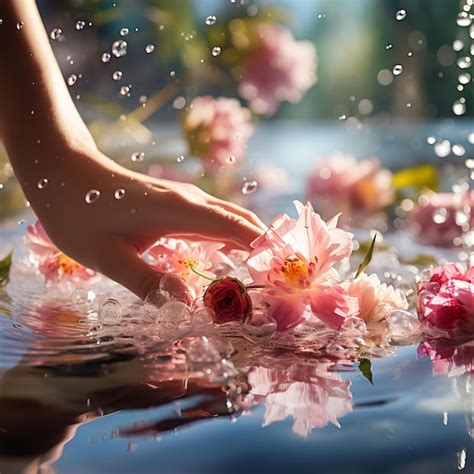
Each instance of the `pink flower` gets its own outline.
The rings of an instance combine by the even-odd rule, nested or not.
[[[419,205],[417,205],[410,215],[409,220],[412,230],[420,241],[425,244],[446,247],[453,246],[455,239],[461,237],[463,232],[462,225],[467,224],[471,229],[474,225],[474,213],[470,213],[470,218],[465,219],[465,215],[462,211],[463,206],[470,208],[474,208],[474,191],[470,191],[461,196],[451,193],[432,193],[421,196]]]
[[[280,102],[285,101],[296,103],[300,101],[304,95],[316,82],[316,50],[313,44],[307,41],[296,41],[292,33],[283,26],[269,23],[259,23],[255,29],[255,37],[239,71],[239,75],[242,79],[239,86],[239,92],[241,96],[248,100],[251,108],[255,113],[270,116],[276,112]]]
[[[351,213],[358,212],[363,214],[370,215],[382,209],[393,202],[394,196],[392,185],[392,175],[389,170],[381,168],[379,160],[375,158],[359,161],[354,156],[337,154],[317,162],[308,180],[308,198],[320,209],[330,209],[333,213],[335,209],[339,212]]]
[[[443,330],[462,330],[472,326],[474,322],[474,266],[465,272],[450,262],[442,266],[431,269],[431,274],[428,281],[423,280],[418,283],[418,312],[420,320],[425,321],[434,327]]]
[[[300,202],[295,202],[299,215],[298,219],[290,219],[285,213],[275,219],[267,232],[252,243],[253,250],[250,255],[247,263],[249,272],[256,284],[265,286],[263,294],[270,307],[270,314],[277,322],[277,328],[281,331],[295,326],[305,320],[308,315],[307,306],[309,305],[316,316],[335,330],[340,327],[345,317],[358,314],[357,299],[349,297],[342,286],[337,284],[338,274],[333,266],[352,253],[352,234],[337,228],[338,216],[326,223],[313,210],[309,202],[305,207]]]
[[[347,285],[347,293],[352,297],[357,297],[360,315],[358,316],[367,323],[375,323],[380,321],[386,317],[388,311],[395,309],[406,309],[408,304],[403,294],[392,286],[381,283],[377,275],[373,274],[369,276],[363,273]]]
[[[33,225],[28,226],[25,238],[25,242],[29,251],[31,261],[34,263],[45,278],[46,283],[59,282],[76,282],[81,280],[85,281],[93,279],[97,277],[96,272],[85,267],[63,253],[56,247],[46,233],[41,223],[38,221]]]
[[[184,117],[183,124],[183,129],[189,146],[190,152],[201,158],[203,165],[207,171],[214,173],[233,166],[244,158],[247,143],[253,132],[251,121],[251,112],[246,108],[242,107],[236,99],[222,98],[215,99],[209,96],[195,97]]]
[[[308,436],[314,428],[322,428],[330,422],[339,427],[338,419],[352,411],[352,399],[350,391],[350,381],[341,380],[339,374],[328,370],[329,364],[319,363],[315,365],[297,363],[291,366],[280,369],[261,367],[252,368],[248,375],[250,390],[244,401],[244,405],[247,409],[257,404],[265,404],[264,427],[283,420],[290,416],[294,418],[293,431],[300,436]]]
[[[193,272],[192,269],[210,278],[214,278],[215,274],[212,272],[213,266],[222,263],[233,267],[232,263],[220,250],[224,247],[224,243],[201,241],[189,241],[170,238],[162,238],[153,247],[149,249],[150,264],[159,272],[166,273],[175,273],[181,275],[186,281],[195,291],[196,295],[200,295],[205,285],[209,284],[209,281]]]

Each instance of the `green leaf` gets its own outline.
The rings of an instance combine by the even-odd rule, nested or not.
[[[12,262],[12,257],[13,251],[11,251],[8,255],[1,260],[0,261],[0,288],[6,286],[10,280],[10,270]]]
[[[400,170],[393,175],[393,187],[397,190],[405,188],[412,188],[420,190],[427,188],[431,189],[433,191],[437,191],[439,187],[438,167],[431,164],[423,164],[418,166]]]
[[[363,376],[373,385],[373,377],[371,367],[371,362],[369,359],[363,358],[365,359],[360,359],[358,368]]]
[[[373,256],[373,252],[377,235],[376,233],[373,238],[369,248],[366,255],[363,260],[359,266],[355,276],[356,279],[365,269],[369,264]]]

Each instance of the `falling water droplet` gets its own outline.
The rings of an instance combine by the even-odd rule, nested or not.
[[[178,163],[180,163],[184,161],[184,157],[185,156],[181,155],[179,156],[178,156],[176,160],[177,160]]]
[[[463,73],[459,75],[458,78],[459,83],[464,85],[469,83],[471,80],[471,75],[468,73]]]
[[[242,193],[246,195],[251,194],[257,190],[258,184],[257,182],[253,180],[254,181],[246,181],[243,183],[242,190],[241,188]]]
[[[471,59],[469,56],[465,56],[458,59],[457,62],[458,67],[462,69],[466,69],[470,67],[471,65]]]
[[[212,49],[212,56],[216,57],[217,56],[221,53],[221,48],[217,46]]]
[[[462,145],[456,144],[452,146],[452,151],[455,156],[464,156],[465,154],[465,149]]]
[[[436,141],[435,137],[431,136],[427,138],[427,143],[431,145],[433,145]]]
[[[437,224],[442,224],[446,222],[447,216],[447,209],[442,207],[434,210],[433,215],[432,217],[434,222]]]
[[[125,27],[120,30],[120,34],[121,36],[125,36],[129,34],[129,29]]]
[[[466,110],[466,104],[458,100],[453,103],[452,109],[454,114],[459,116],[465,114]]]
[[[443,425],[446,426],[448,425],[448,412],[444,411],[446,412],[443,412]]]
[[[211,15],[207,17],[205,21],[206,25],[210,26],[215,24],[217,19],[216,16]]]
[[[394,66],[392,70],[393,75],[397,76],[401,74],[403,71],[403,66],[399,64],[398,64]]]
[[[464,45],[463,41],[456,39],[453,43],[453,50],[459,52],[457,51],[461,51],[463,49]]]
[[[457,25],[463,27],[470,26],[472,22],[472,19],[469,13],[463,11],[463,12],[458,13],[456,23],[457,21]]]
[[[112,75],[113,80],[115,80],[116,81],[121,79],[123,74],[122,75],[122,71],[116,70],[118,71],[114,71]]]
[[[23,28],[24,24],[22,21],[20,21],[16,23],[16,26],[17,30],[21,30]]]
[[[170,77],[175,77],[176,73],[175,71],[170,71]]]
[[[135,152],[131,155],[131,161],[136,162],[141,162],[143,161],[145,157],[145,153],[143,152],[137,152],[139,151]]]
[[[126,192],[125,189],[121,188],[120,188],[116,190],[114,194],[115,199],[119,200],[123,198]]]
[[[466,462],[466,451],[467,450],[463,449],[461,451],[457,453],[457,464],[458,470],[462,470],[465,468]]]
[[[85,26],[86,25],[85,21],[81,20],[80,20],[76,22],[75,26],[76,30],[82,30]]]
[[[154,53],[152,52],[155,50],[155,46],[153,44],[149,44],[145,47],[145,52],[148,54]]]
[[[400,21],[406,18],[407,15],[406,10],[402,9],[401,9],[397,11],[395,17],[397,21]]]
[[[101,57],[101,61],[104,63],[109,62],[111,58],[111,57],[110,53],[104,52]]]
[[[41,178],[37,184],[37,187],[40,189],[45,189],[48,184],[48,179],[46,178]]]
[[[451,145],[449,141],[450,140],[444,140],[440,142],[439,142],[434,145],[434,151],[437,156],[443,158],[449,155],[451,151]]]
[[[97,201],[100,197],[100,191],[95,189],[92,189],[86,193],[85,199],[86,203],[91,204]]]
[[[71,74],[67,79],[67,83],[69,86],[73,86],[76,83],[77,79],[77,75],[75,74]]]
[[[121,57],[126,55],[127,53],[127,47],[128,45],[126,41],[122,40],[118,40],[113,42],[112,47],[112,54],[116,57]]]
[[[61,37],[63,32],[61,28],[54,28],[50,33],[50,38],[53,40],[57,40]]]

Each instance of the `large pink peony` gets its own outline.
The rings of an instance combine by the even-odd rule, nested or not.
[[[474,227],[474,213],[463,213],[463,207],[467,206],[468,210],[474,208],[474,191],[470,191],[461,196],[451,193],[432,193],[424,195],[420,199],[420,204],[416,206],[409,217],[411,228],[420,242],[430,245],[445,247],[449,247],[454,245],[454,241],[462,235],[462,225],[466,224],[472,228]]]
[[[406,309],[408,306],[406,299],[400,290],[394,288],[390,285],[381,282],[376,274],[367,275],[364,272],[351,282],[346,283],[347,293],[358,300],[359,312],[359,317],[369,324],[379,322],[387,316],[389,311],[396,309]]]
[[[392,203],[394,198],[394,192],[392,186],[392,175],[390,171],[381,167],[379,160],[375,158],[359,161],[354,157],[349,155],[335,154],[323,160],[318,160],[308,180],[308,197],[315,205],[319,211],[344,212],[348,217],[352,213],[358,213],[369,215],[381,210]]]
[[[299,215],[297,219],[292,219],[284,214],[275,219],[267,232],[252,243],[253,250],[247,262],[249,273],[257,285],[264,285],[263,294],[270,307],[270,315],[276,320],[278,331],[286,330],[302,322],[308,315],[307,306],[309,305],[314,314],[333,329],[339,328],[347,316],[358,314],[357,298],[351,298],[338,282],[338,274],[333,266],[352,253],[352,234],[336,227],[338,216],[326,223],[315,213],[309,203],[305,207],[300,202],[295,202]]]
[[[63,253],[56,247],[47,234],[41,223],[38,221],[33,225],[29,225],[25,237],[25,242],[29,252],[31,261],[34,263],[45,278],[46,283],[61,282],[73,282],[89,280],[96,278],[97,276],[96,272],[85,267]]]
[[[191,241],[169,238],[163,238],[158,241],[148,252],[150,259],[150,263],[158,272],[167,273],[175,273],[181,275],[194,290],[196,295],[200,295],[205,285],[209,284],[209,281],[193,272],[193,270],[213,279],[216,275],[212,272],[214,265],[222,264],[233,266],[232,261],[220,251],[224,247],[224,243],[203,241]]]
[[[352,411],[352,399],[350,391],[350,381],[342,381],[338,373],[329,371],[329,364],[319,363],[315,365],[297,363],[291,366],[279,369],[260,367],[252,368],[248,375],[249,392],[244,401],[244,405],[247,409],[257,404],[265,404],[264,427],[283,420],[290,416],[293,417],[293,431],[300,436],[308,436],[314,428],[324,428],[329,422],[339,427],[338,419]]]
[[[194,99],[184,117],[183,124],[183,129],[189,146],[190,152],[201,158],[203,165],[207,171],[214,173],[232,167],[244,158],[248,141],[253,132],[253,127],[251,123],[251,114],[249,110],[241,105],[236,99],[222,98],[215,99],[209,96],[202,96]]]
[[[448,263],[442,266],[431,269],[429,280],[421,280],[418,284],[418,312],[420,320],[425,321],[436,328],[450,331],[474,326],[474,267],[470,267],[466,272],[462,271],[456,264]]]
[[[282,101],[287,101],[293,103],[299,102],[307,91],[316,83],[316,50],[314,45],[307,41],[296,41],[291,32],[281,25],[269,23],[259,23],[255,28],[255,37],[239,71],[241,79],[239,90],[240,95],[249,101],[250,108],[256,113],[269,116],[274,114]]]

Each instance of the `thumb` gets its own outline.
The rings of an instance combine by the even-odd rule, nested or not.
[[[163,290],[175,295],[179,295],[179,299],[188,304],[192,302],[194,294],[192,290],[180,276],[172,274],[164,274],[157,271],[143,260],[141,256],[133,246],[122,241],[118,241],[113,244],[108,246],[108,251],[100,259],[98,266],[99,272],[127,288],[143,300],[151,292],[159,288],[162,281]]]

